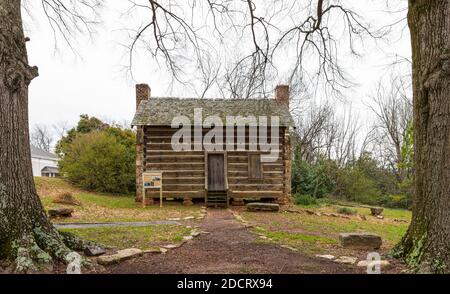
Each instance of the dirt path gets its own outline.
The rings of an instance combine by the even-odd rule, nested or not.
[[[313,257],[300,253],[293,252],[288,249],[269,244],[256,243],[257,236],[248,231],[245,227],[235,220],[232,214],[226,210],[209,209],[206,218],[200,223],[200,229],[211,233],[209,234],[201,234],[193,240],[176,249],[170,250],[165,254],[148,254],[106,268],[106,273],[357,273],[356,268]]]

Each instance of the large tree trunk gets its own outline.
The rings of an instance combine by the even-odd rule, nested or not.
[[[21,0],[0,0],[0,258],[14,258],[16,262],[18,271],[26,271],[36,269],[37,262],[49,262],[53,258],[67,262],[67,256],[71,252],[65,244],[63,238],[48,220],[36,191],[33,180],[29,140],[28,113],[28,86],[31,80],[37,76],[37,68],[28,66],[27,55],[21,17]]]
[[[450,0],[409,0],[408,21],[411,33],[413,61],[414,132],[415,148],[415,183],[412,222],[405,237],[395,250],[397,255],[405,258],[408,263],[423,272],[450,273]]]

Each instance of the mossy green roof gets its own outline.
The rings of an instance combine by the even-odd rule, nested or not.
[[[220,117],[225,125],[227,116],[243,116],[241,117],[253,116],[257,118],[260,116],[266,116],[269,124],[271,116],[279,116],[279,126],[295,126],[287,105],[278,103],[275,99],[210,99],[153,97],[141,102],[132,121],[132,126],[153,125],[170,125],[175,117],[180,116],[186,116],[194,125],[194,109],[201,108],[202,112],[203,120],[209,116],[216,116]]]

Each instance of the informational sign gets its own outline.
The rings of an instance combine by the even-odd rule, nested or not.
[[[144,172],[143,175],[143,207],[145,207],[145,194],[146,189],[159,189],[160,193],[160,207],[162,207],[162,200],[163,202],[162,195],[162,172],[154,171],[156,172],[151,171],[153,172]]]
[[[158,172],[150,172],[148,173],[143,173],[143,182],[144,188],[153,188],[160,189],[162,186],[162,173]]]

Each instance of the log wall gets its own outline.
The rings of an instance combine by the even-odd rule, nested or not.
[[[172,151],[171,141],[172,135],[178,130],[167,127],[145,126],[143,132],[143,143],[142,147],[144,171],[163,171],[163,197],[202,198],[206,197],[205,182],[205,162],[207,154],[204,150],[194,151],[193,146],[191,151]],[[225,162],[226,166],[229,192],[231,198],[275,198],[280,200],[290,196],[290,165],[290,149],[287,130],[282,127],[279,132],[279,148],[280,152],[277,160],[273,162],[262,163],[263,173],[263,179],[249,179],[249,153],[268,154],[260,151],[248,151],[250,134],[248,128],[245,133],[245,151],[227,151],[227,143],[223,142],[223,151],[226,151]],[[146,196],[150,198],[159,198],[159,191],[147,190]],[[234,130],[234,142],[241,138]],[[202,137],[210,130],[203,129]],[[270,139],[270,128],[268,128],[268,136]],[[190,138],[194,140],[193,130]],[[226,140],[224,130],[224,142]]]

